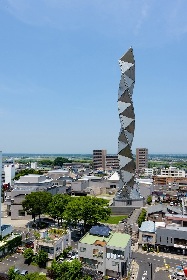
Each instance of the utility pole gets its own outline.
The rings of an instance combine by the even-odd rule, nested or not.
[[[151,276],[150,280],[153,280],[153,275],[152,264],[153,263],[149,262],[148,263],[150,267],[150,273],[151,271],[150,276]]]

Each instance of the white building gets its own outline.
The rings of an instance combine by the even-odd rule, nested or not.
[[[143,175],[147,177],[152,177],[154,173],[154,169],[152,168],[144,168],[144,174]]]
[[[31,162],[31,169],[37,169],[37,162]]]
[[[13,178],[14,180],[15,174],[15,165],[11,163],[10,164],[6,164],[4,165],[5,179],[5,184],[11,184],[12,180]]]
[[[185,171],[183,170],[179,170],[178,168],[170,166],[171,167],[167,168],[161,169],[161,176],[176,177],[183,177],[184,179],[185,175]]]
[[[83,266],[88,268],[94,272],[100,274],[104,276],[119,277],[123,277],[127,276],[129,270],[131,259],[131,240],[130,235],[124,233],[118,232],[112,232],[109,227],[105,226],[94,226],[80,241],[79,239],[78,248],[79,260],[82,262]]]
[[[11,219],[26,219],[31,218],[31,216],[26,214],[22,207],[22,202],[25,198],[25,195],[37,191],[47,191],[51,193],[53,195],[57,193],[58,193],[58,186],[53,186],[53,179],[47,177],[43,175],[31,174],[29,175],[21,176],[19,180],[15,181],[14,188],[11,192],[5,192],[5,203],[7,206],[7,215],[11,215]]]
[[[50,259],[54,259],[60,255],[63,251],[63,250],[69,246],[71,246],[71,234],[70,230],[66,229],[51,228],[47,230],[41,230],[39,239],[35,240],[34,243],[34,250],[36,254],[39,250],[42,250],[48,253],[48,258]]]

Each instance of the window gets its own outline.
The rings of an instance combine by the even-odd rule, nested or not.
[[[86,248],[82,247],[80,247],[80,252],[85,252],[86,250]]]
[[[25,211],[21,210],[18,210],[18,216],[25,216]]]

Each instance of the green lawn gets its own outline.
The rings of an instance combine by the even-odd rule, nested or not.
[[[104,223],[114,224],[118,224],[119,222],[120,221],[128,217],[129,216],[124,216],[126,215],[122,216],[110,216],[108,220],[106,221],[101,221]]]

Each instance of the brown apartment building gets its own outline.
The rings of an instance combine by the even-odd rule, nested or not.
[[[146,148],[137,148],[136,151],[136,170],[141,170],[145,168],[148,168],[148,149]]]

